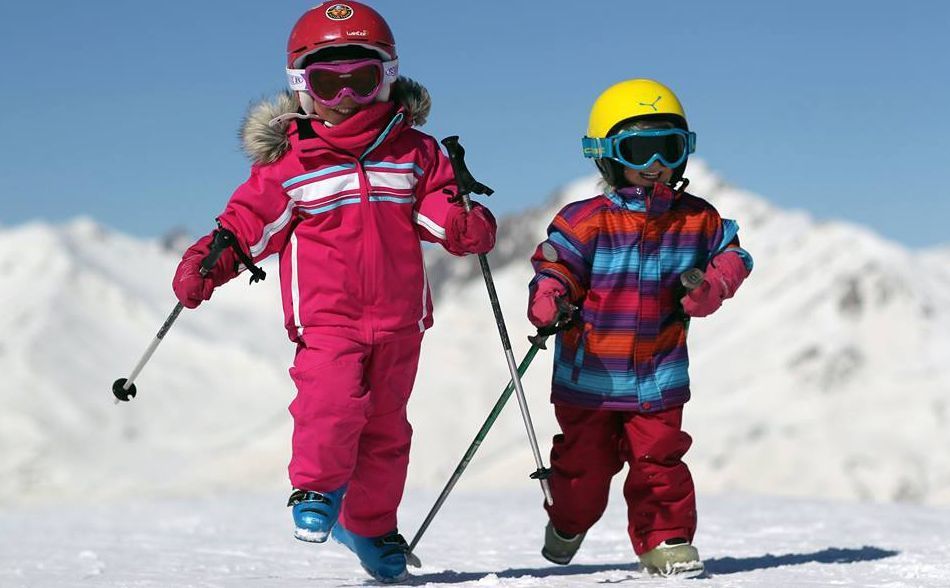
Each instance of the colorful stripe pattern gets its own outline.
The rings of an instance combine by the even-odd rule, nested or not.
[[[552,391],[553,402],[585,407],[652,412],[684,404],[690,396],[686,339],[687,321],[678,300],[686,293],[679,280],[680,273],[694,267],[705,268],[712,256],[728,247],[738,252],[751,267],[751,257],[738,246],[736,222],[721,219],[716,210],[703,199],[660,186],[627,198],[612,192],[565,206],[556,216],[548,230],[548,238],[536,250],[532,260],[536,273],[531,289],[540,279],[557,278],[569,288],[571,299],[581,306],[581,325],[557,336]]]

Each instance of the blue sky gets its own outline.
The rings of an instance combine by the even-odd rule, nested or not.
[[[556,187],[594,169],[579,153],[589,109],[599,92],[616,81],[639,76],[657,78],[676,90],[698,135],[698,154],[730,182],[760,194],[779,206],[805,209],[816,216],[861,222],[887,237],[915,247],[949,243],[950,196],[944,175],[950,168],[950,41],[950,3],[933,0],[902,3],[849,0],[643,2],[628,0],[522,2],[419,0],[380,0],[372,3],[389,21],[397,39],[402,73],[423,83],[433,95],[433,111],[424,130],[438,137],[460,134],[474,175],[497,191],[488,203],[499,214],[541,204]],[[297,17],[317,1],[254,2],[247,0],[132,2],[101,0],[94,2],[4,2],[0,10],[0,157],[0,224],[9,225],[37,218],[58,221],[85,214],[131,234],[150,238],[178,226],[199,234],[208,231],[233,190],[248,174],[237,139],[237,127],[249,103],[282,89],[285,39]]]

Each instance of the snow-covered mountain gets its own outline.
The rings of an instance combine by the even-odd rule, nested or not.
[[[283,331],[275,265],[264,265],[272,276],[251,287],[242,278],[223,287],[200,310],[184,312],[138,379],[139,397],[130,403],[112,404],[111,381],[129,372],[175,303],[169,284],[180,252],[158,241],[138,240],[82,219],[63,226],[36,224],[0,229],[0,455],[0,505],[50,499],[67,489],[71,496],[92,500],[132,494],[186,495],[244,488],[285,489],[290,433],[288,406],[294,390],[286,370],[294,352]],[[914,252],[852,224],[816,221],[802,212],[777,209],[764,199],[728,185],[698,161],[690,163],[691,192],[707,197],[726,216],[739,220],[743,245],[755,256],[756,268],[737,296],[713,317],[694,321],[690,333],[693,391],[684,424],[695,440],[687,459],[701,493],[744,492],[950,504],[950,432],[945,428],[950,417],[950,248]],[[415,434],[409,484],[441,488],[507,382],[508,372],[476,260],[430,250],[428,269],[436,291],[436,326],[426,336],[417,387],[410,405]],[[598,191],[592,176],[563,187],[546,207],[501,220],[499,247],[489,257],[518,360],[526,351],[530,326],[524,318],[530,255],[557,208]],[[526,477],[535,468],[516,403],[513,398],[459,484],[474,487],[507,487],[537,484]],[[555,427],[547,395],[551,356],[541,352],[524,381],[545,459]]]

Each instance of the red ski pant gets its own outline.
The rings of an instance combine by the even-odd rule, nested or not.
[[[628,532],[636,554],[643,554],[667,539],[682,537],[692,541],[696,526],[695,492],[690,472],[681,459],[692,443],[691,437],[681,430],[682,406],[655,413],[643,413],[586,409],[555,404],[555,414],[563,433],[554,437],[551,455],[552,476],[549,481],[555,505],[545,507],[555,528],[566,534],[586,532],[603,514],[607,505],[611,479],[626,463],[630,466],[623,489],[628,511]]]
[[[290,373],[297,387],[297,394],[290,406],[294,426],[289,476],[294,488],[328,492],[347,485],[339,520],[347,529],[364,536],[379,536],[397,528],[396,511],[402,498],[408,465],[412,428],[407,419],[407,404],[416,375],[422,338],[420,334],[380,343],[366,343],[334,335],[309,335],[306,344],[299,346]]]

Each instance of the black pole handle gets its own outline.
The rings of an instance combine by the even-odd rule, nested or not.
[[[468,169],[464,161],[465,151],[459,142],[459,136],[450,136],[443,139],[441,142],[446,148],[455,176],[456,181],[458,188],[458,192],[451,200],[456,203],[468,194],[476,194],[490,196],[495,192],[492,189],[476,180]]]
[[[202,260],[199,270],[202,276],[208,275],[212,270],[219,260],[224,251],[232,246],[236,241],[235,235],[229,229],[219,228],[214,234],[208,255]]]

